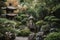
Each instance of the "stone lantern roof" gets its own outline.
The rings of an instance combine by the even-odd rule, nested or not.
[[[7,6],[8,10],[9,9],[15,10],[17,8],[12,6]]]
[[[33,20],[35,18],[31,15],[29,18],[29,20]]]
[[[15,10],[17,8],[12,6],[8,6],[7,7],[3,7],[1,8],[5,10],[8,9]]]
[[[33,18],[32,14],[29,18],[32,19],[33,19]]]

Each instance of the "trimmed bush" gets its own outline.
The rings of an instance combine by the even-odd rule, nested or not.
[[[51,33],[48,35],[47,36],[44,40],[60,40],[60,31],[59,33],[55,32],[53,33]]]
[[[48,24],[44,25],[42,25],[41,30],[42,31],[49,31],[50,29],[50,25]]]
[[[17,35],[20,36],[27,36],[31,33],[29,29],[27,28],[20,30],[20,33]]]
[[[37,21],[36,24],[37,25],[43,25],[48,23],[43,20],[39,20],[41,21]]]

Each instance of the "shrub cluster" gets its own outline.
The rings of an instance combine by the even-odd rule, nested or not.
[[[19,31],[18,36],[28,36],[31,32],[28,28],[24,28],[26,29],[20,30],[20,33]]]
[[[52,33],[51,33],[48,35],[47,36],[44,40],[60,40],[60,31],[59,33],[55,32],[54,32]]]

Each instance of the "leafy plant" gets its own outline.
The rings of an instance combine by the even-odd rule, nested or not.
[[[48,35],[47,36],[44,40],[60,40],[60,32],[56,33],[58,32],[54,32],[52,33],[51,33]]]
[[[39,20],[41,21],[37,21],[36,24],[39,25],[43,25],[48,23],[43,20]]]
[[[20,30],[20,33],[17,35],[20,36],[27,36],[31,33],[29,29],[27,28]]]
[[[48,24],[44,25],[41,26],[41,31],[49,31],[50,29],[50,25]]]

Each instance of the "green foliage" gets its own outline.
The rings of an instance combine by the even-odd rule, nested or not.
[[[9,27],[7,26],[11,27],[15,26],[17,23],[14,21],[9,20],[4,18],[0,18],[0,22],[2,26],[5,25],[5,27]]]
[[[0,18],[0,23],[3,23],[8,20],[4,18]]]
[[[16,18],[17,21],[22,22],[20,23],[25,25],[27,20],[27,15],[26,14],[22,12],[23,13],[20,12],[18,16]]]
[[[16,29],[20,29],[20,27],[22,23],[18,21],[17,22],[17,23],[15,27]]]
[[[17,35],[20,36],[27,36],[31,33],[29,29],[27,28],[20,30],[20,33]]]
[[[59,21],[60,19],[59,19],[54,16],[47,16],[43,19],[45,20],[53,22]]]
[[[9,32],[15,33],[17,35],[20,31],[17,29],[13,29],[15,28],[8,27],[7,30],[8,28]]]
[[[44,31],[49,31],[50,29],[50,25],[48,24],[44,25],[42,25],[41,30]]]
[[[28,21],[29,17],[31,14],[34,17],[34,22],[36,21],[36,25],[41,26],[41,28],[43,31],[49,30],[50,28],[49,26],[55,25],[54,27],[58,24],[60,28],[60,23],[58,23],[60,21],[60,18],[58,18],[56,16],[53,16],[55,14],[54,12],[56,12],[56,10],[58,10],[60,8],[60,0],[20,0],[20,3],[22,7],[22,9],[25,9],[23,8],[26,5],[27,6],[27,10],[25,10],[23,11],[21,10],[19,12],[18,16],[16,16],[16,20],[15,21],[9,20],[5,18],[0,18],[0,28],[2,28],[0,29],[1,32],[6,32],[6,31],[16,32],[17,33],[18,32],[19,34],[17,35],[26,36],[29,35],[30,32],[30,30],[27,28],[27,29],[24,29],[25,27],[24,25],[26,25],[26,23]],[[0,14],[2,14],[3,12],[2,10],[1,7],[6,7],[5,3],[4,3],[6,0],[2,0],[0,1]],[[59,14],[56,15],[59,16]],[[22,25],[20,28],[20,25]],[[14,27],[16,28],[15,30]],[[24,26],[23,28],[22,26]],[[19,29],[19,30],[16,29]],[[19,32],[20,29],[20,32]],[[55,23],[57,23],[55,24]],[[53,14],[54,13],[54,14]],[[53,14],[53,15],[52,15]],[[55,23],[54,22],[55,22]],[[35,23],[34,23],[35,24]],[[54,23],[54,24],[53,23]]]
[[[17,21],[21,21],[22,17],[18,16],[16,18]]]
[[[48,15],[48,12],[50,14],[54,12],[58,9],[60,8],[60,3],[59,3],[59,0],[24,0],[24,2],[23,3],[26,3],[26,4],[24,4],[25,5],[27,4],[28,10],[25,11],[28,11],[26,13],[28,12],[28,14],[32,14],[38,20],[45,16]],[[54,20],[58,20],[58,19],[54,19],[54,20],[52,20],[53,22]],[[44,13],[47,12],[47,13]],[[45,10],[46,10],[46,11]],[[44,11],[45,11],[45,12]]]
[[[1,27],[0,31],[1,33],[5,33],[7,31],[18,33],[17,29],[15,29],[13,28],[18,26],[19,27],[21,23],[19,22],[12,21],[4,18],[0,18],[0,29]]]
[[[36,24],[39,25],[43,25],[48,23],[43,20],[39,20],[41,21],[37,21]]]
[[[60,33],[58,32],[59,33],[55,32],[53,33],[51,33],[48,35],[47,36],[44,40],[60,40]]]

